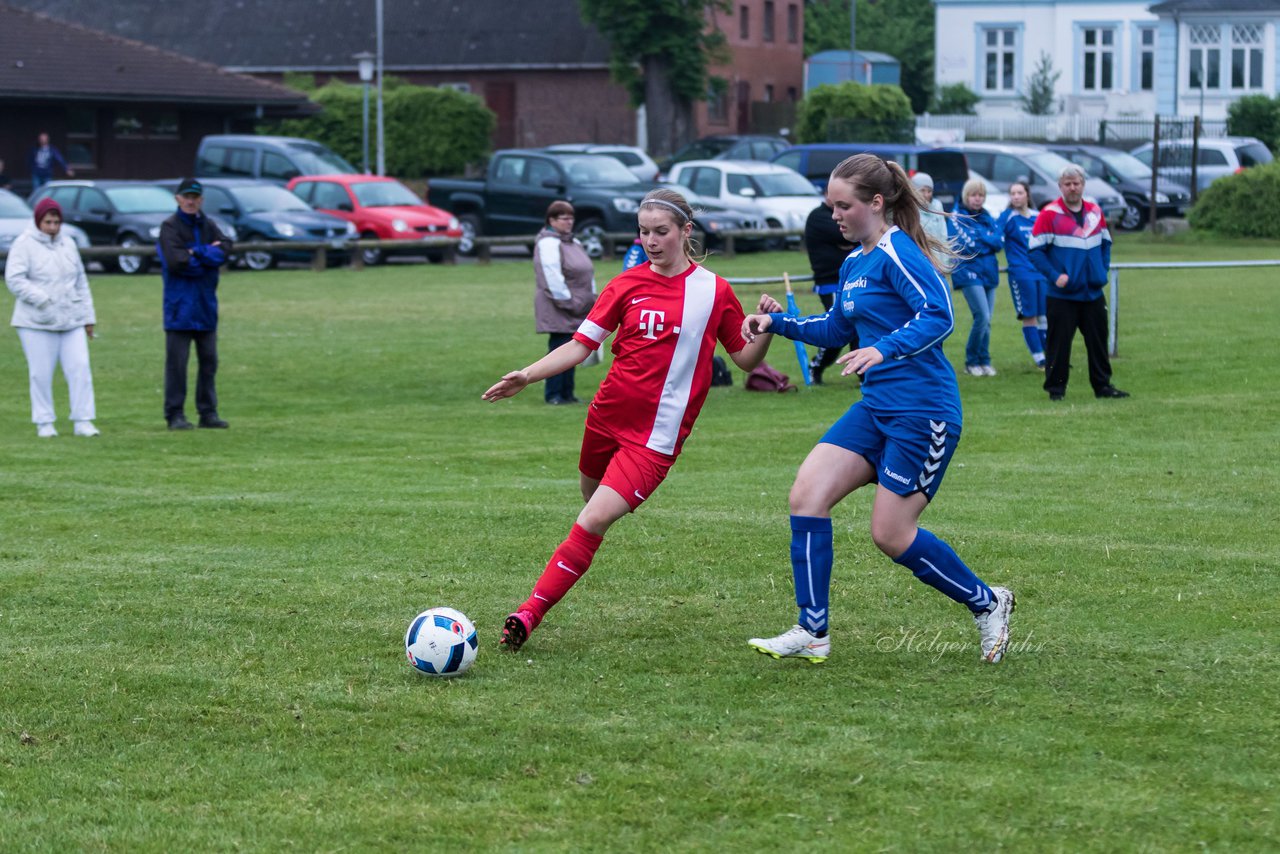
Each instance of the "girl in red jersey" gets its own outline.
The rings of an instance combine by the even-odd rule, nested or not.
[[[529,385],[579,364],[614,334],[610,371],[589,406],[579,463],[581,492],[586,502],[566,540],[556,549],[528,599],[506,618],[501,644],[517,651],[551,608],[588,569],[608,527],[647,500],[668,473],[703,404],[710,385],[714,348],[719,341],[739,368],[749,372],[763,360],[772,337],[764,335],[749,343],[741,335],[744,313],[728,282],[691,260],[692,209],[682,195],[669,189],[651,190],[641,202],[638,215],[640,237],[649,260],[613,278],[571,340],[524,369],[508,373],[481,396],[492,402],[513,396]],[[778,301],[762,294],[757,312],[783,311]]]

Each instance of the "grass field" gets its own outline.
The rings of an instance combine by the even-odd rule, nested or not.
[[[857,393],[849,379],[784,396],[714,388],[680,463],[649,505],[613,528],[591,571],[516,657],[495,648],[502,617],[523,598],[579,507],[575,468],[583,410],[542,405],[540,388],[493,406],[478,396],[500,373],[532,361],[546,345],[531,326],[531,272],[526,261],[452,267],[400,265],[357,273],[289,271],[224,276],[219,389],[230,431],[166,432],[162,419],[159,278],[94,277],[101,338],[92,346],[101,438],[36,440],[29,416],[24,362],[15,334],[0,335],[0,844],[0,851],[903,851],[1264,851],[1280,847],[1277,535],[1280,531],[1280,306],[1274,269],[1124,272],[1118,384],[1132,400],[1093,400],[1080,354],[1065,404],[1047,401],[1002,287],[993,334],[997,378],[961,377],[965,437],[925,525],[948,539],[985,580],[1017,590],[1014,649],[998,667],[980,666],[969,616],[877,553],[867,531],[870,495],[856,494],[837,510],[832,659],[819,668],[752,654],[744,640],[793,622],[786,497],[797,463]],[[405,664],[401,638],[411,616],[433,604],[460,608],[478,624],[482,647],[473,671],[453,681],[425,679]],[[1123,237],[1116,260],[1280,258],[1280,245]],[[807,272],[802,255],[784,252],[709,263],[729,277]],[[795,374],[790,342],[777,341],[770,362]],[[601,367],[579,370],[579,396],[604,375]],[[946,350],[962,358],[967,311]]]

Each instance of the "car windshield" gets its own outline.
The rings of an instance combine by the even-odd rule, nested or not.
[[[765,197],[794,196],[816,196],[817,192],[810,181],[797,173],[787,172],[774,173],[753,175],[753,180],[760,196]]]
[[[351,188],[362,207],[414,206],[421,206],[425,203],[405,186],[397,182],[391,181],[367,182],[352,184]]]
[[[293,193],[273,185],[269,186],[247,187],[234,189],[234,194],[240,205],[250,214],[268,212],[299,211],[307,211],[311,209]]]
[[[1065,158],[1052,152],[1035,152],[1025,155],[1025,160],[1053,182],[1057,182],[1064,168],[1075,165]]]
[[[121,213],[153,213],[170,212],[177,207],[173,194],[162,188],[152,185],[104,188],[105,192],[115,209]]]
[[[573,183],[606,186],[625,186],[635,184],[637,180],[635,175],[618,161],[606,155],[563,156],[559,161]]]
[[[32,210],[17,196],[7,191],[0,190],[0,218],[21,218],[25,219],[33,216]]]
[[[708,140],[700,140],[690,144],[678,152],[673,159],[677,162],[700,159],[712,159],[729,148],[734,144],[734,140],[728,139],[712,139]]]
[[[289,147],[292,158],[303,174],[351,174],[359,171],[344,159],[331,151],[321,146],[297,143],[292,143]]]
[[[1132,155],[1124,152],[1112,152],[1101,155],[1099,159],[1103,161],[1109,169],[1122,179],[1127,180],[1149,180],[1151,176],[1151,168]]]

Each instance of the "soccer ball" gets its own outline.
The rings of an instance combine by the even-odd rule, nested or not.
[[[478,645],[476,629],[469,619],[457,610],[442,607],[429,609],[417,615],[409,625],[405,638],[405,648],[409,663],[420,671],[431,676],[452,677],[465,673],[475,660]]]

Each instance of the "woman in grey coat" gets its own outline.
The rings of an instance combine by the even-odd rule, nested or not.
[[[584,247],[573,237],[574,209],[568,201],[556,200],[547,209],[544,229],[537,236],[533,258],[536,282],[534,304],[536,331],[549,335],[548,353],[569,341],[597,299],[593,264]],[[544,398],[548,405],[561,405],[581,402],[574,394],[574,368],[545,380]]]
[[[35,208],[35,225],[22,233],[12,244],[5,268],[5,282],[16,299],[11,325],[16,327],[28,364],[32,416],[39,438],[57,437],[52,390],[53,375],[60,362],[67,381],[70,395],[70,414],[76,436],[92,437],[100,434],[94,423],[95,403],[87,340],[92,337],[96,320],[87,276],[77,248],[70,236],[62,232],[62,211],[55,201],[45,198]]]

